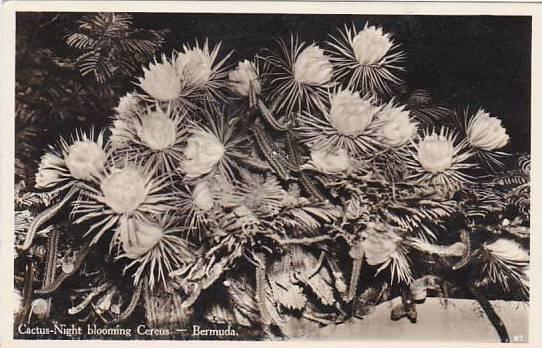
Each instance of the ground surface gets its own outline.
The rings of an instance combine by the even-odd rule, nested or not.
[[[394,340],[439,341],[443,342],[456,341],[481,342],[500,342],[498,334],[489,321],[477,301],[458,299],[449,299],[447,308],[443,307],[437,298],[428,298],[425,303],[417,305],[418,319],[417,323],[413,324],[406,318],[396,321],[390,320],[390,313],[393,305],[400,302],[400,297],[377,306],[374,312],[362,320],[354,319],[346,323],[337,325],[331,325],[315,331],[307,338],[317,340],[342,340],[346,339],[359,340]],[[528,315],[529,307],[526,303],[511,301],[491,301],[494,308],[503,321],[508,331],[511,342],[528,342]]]

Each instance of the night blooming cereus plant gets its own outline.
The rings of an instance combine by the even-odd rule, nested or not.
[[[285,336],[303,335],[320,326],[343,322],[347,317],[368,315],[372,307],[397,295],[404,300],[391,317],[416,319],[415,302],[430,294],[441,296],[468,296],[481,302],[487,311],[492,310],[487,297],[528,299],[529,156],[520,156],[517,167],[506,166],[512,156],[501,151],[510,139],[499,118],[483,110],[458,112],[434,105],[426,91],[407,92],[402,76],[405,55],[386,29],[367,24],[345,28],[327,42],[309,44],[293,36],[256,56],[233,62],[220,43],[186,44],[170,56],[163,55],[145,66],[132,92],[119,99],[109,129],[80,131],[45,150],[36,177],[36,188],[51,199],[48,207],[27,218],[18,235],[20,253],[45,248],[42,287],[35,290],[34,301],[52,299],[66,281],[73,286],[71,316],[106,326],[123,322],[132,316],[143,316],[150,327],[167,327],[192,322],[262,329],[251,334],[266,335],[268,327]],[[66,230],[44,227],[62,213],[69,222]],[[499,316],[490,315],[496,326]],[[61,244],[66,253],[56,253]]]

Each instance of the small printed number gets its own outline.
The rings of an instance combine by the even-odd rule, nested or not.
[[[524,336],[522,335],[514,335],[513,338],[513,342],[524,342]]]

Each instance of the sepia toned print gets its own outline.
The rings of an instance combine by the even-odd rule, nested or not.
[[[18,12],[16,18],[16,79],[14,292],[16,300],[13,339],[270,340],[311,339],[528,342],[530,239],[530,156],[531,16],[411,16],[296,14],[220,14],[89,12]]]

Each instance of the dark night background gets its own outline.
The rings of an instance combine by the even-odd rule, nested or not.
[[[170,42],[165,51],[179,47],[181,43],[207,37],[214,41],[223,41],[224,48],[236,50],[235,58],[251,57],[259,48],[272,46],[274,39],[288,36],[292,32],[297,33],[306,41],[326,41],[329,33],[334,34],[346,24],[355,23],[360,30],[364,22],[383,27],[386,32],[392,33],[396,42],[401,44],[407,56],[405,81],[411,89],[423,88],[428,90],[441,105],[461,109],[468,105],[472,107],[482,106],[493,115],[502,119],[511,137],[511,147],[518,151],[529,151],[530,145],[531,17],[459,16],[369,16],[335,15],[226,15],[219,14],[203,15],[196,14],[192,15],[161,14],[157,15],[143,15],[135,17],[139,25],[155,28],[168,28],[172,29]]]
[[[391,33],[406,55],[404,80],[410,90],[421,88],[428,90],[439,105],[462,110],[467,106],[471,108],[483,107],[493,115],[502,119],[511,137],[511,143],[506,150],[526,152],[530,149],[531,17],[475,16],[388,16],[248,14],[149,14],[133,13],[133,26],[139,29],[169,29],[160,52],[169,56],[174,49],[180,49],[183,43],[193,44],[196,38],[201,43],[207,36],[212,44],[222,41],[224,51],[235,51],[230,63],[239,59],[250,58],[262,48],[273,47],[275,38],[286,38],[293,32],[306,41],[322,42],[328,39],[328,34],[337,34],[337,29],[354,22],[360,30],[367,20],[372,25],[382,26],[386,32]],[[58,71],[47,66],[46,60],[39,58],[36,52],[74,58],[73,48],[66,46],[65,39],[69,32],[77,28],[81,13],[17,13],[17,102],[27,104],[29,109],[48,121],[41,124],[40,146],[54,141],[58,133],[71,131],[75,126],[70,117],[78,121],[77,126],[93,124],[100,126],[106,125],[120,96],[133,89],[136,76],[111,82],[111,89],[115,92],[107,97],[91,94],[80,100],[80,95],[87,84],[96,83],[87,77],[66,75],[66,69]],[[47,111],[40,104],[45,97],[40,94],[52,94],[52,83],[63,84],[63,79],[72,81],[79,79],[80,85],[53,97],[65,97],[54,101]],[[29,86],[39,92],[27,93]],[[57,112],[65,116],[56,117]]]

